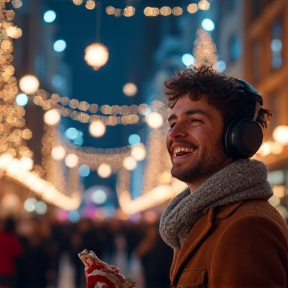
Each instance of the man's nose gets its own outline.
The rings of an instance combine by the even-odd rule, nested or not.
[[[187,134],[187,129],[183,123],[176,123],[171,129],[168,134],[168,137],[173,138],[178,138],[185,137]]]

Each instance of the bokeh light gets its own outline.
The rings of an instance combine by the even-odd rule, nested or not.
[[[198,5],[196,3],[192,3],[187,6],[187,11],[192,14],[197,12],[198,10]]]
[[[137,163],[135,159],[131,156],[128,156],[124,158],[123,162],[123,166],[126,170],[131,171],[135,169],[137,165]]]
[[[35,210],[37,214],[42,214],[42,215],[46,213],[47,211],[47,207],[46,203],[42,201],[39,201],[36,203]]]
[[[26,106],[29,100],[28,96],[24,93],[21,93],[17,95],[15,99],[15,100],[17,104],[17,105],[22,107]]]
[[[70,168],[73,168],[77,166],[79,162],[79,157],[78,159],[77,155],[73,154],[68,154],[65,158],[65,165]]]
[[[86,5],[85,3],[85,7],[89,10],[93,10],[96,6],[96,2],[95,4],[94,0],[87,0]]]
[[[81,165],[78,170],[78,172],[81,177],[85,177],[89,176],[90,172],[90,168],[86,165]]]
[[[153,129],[157,129],[161,127],[163,124],[163,119],[161,115],[159,115],[161,114],[157,112],[153,112],[149,114],[146,117],[146,121],[149,126]]]
[[[130,97],[134,96],[137,92],[138,91],[137,86],[133,83],[126,83],[123,87],[123,92],[126,96]]]
[[[52,109],[50,110],[46,112],[45,111],[44,118],[44,122],[49,125],[52,126],[57,125],[61,119],[61,114],[59,110],[57,109]]]
[[[198,7],[199,9],[204,10],[208,10],[210,7],[210,3],[206,0],[201,0],[200,2],[199,0]]]
[[[203,29],[205,29],[207,31],[213,31],[215,27],[215,26],[214,22],[210,19],[205,19],[202,21],[202,25]]]
[[[140,136],[137,134],[131,134],[128,139],[128,141],[130,145],[134,145],[140,143],[141,141]]]
[[[91,197],[93,202],[96,204],[100,205],[105,203],[107,199],[107,196],[104,190],[100,189],[96,189],[98,190],[95,190]]]
[[[28,198],[24,203],[24,208],[26,211],[31,212],[35,211],[37,202],[37,199],[33,198]]]
[[[288,144],[288,126],[282,125],[280,125],[275,128],[273,132],[273,136],[274,140],[280,143],[285,145]]]
[[[66,154],[66,151],[64,147],[62,146],[57,146],[52,148],[51,155],[54,160],[59,161],[65,158]]]
[[[71,140],[75,139],[78,135],[78,130],[76,128],[72,127],[68,128],[65,132],[66,137]]]
[[[46,23],[52,23],[56,18],[56,14],[53,10],[49,10],[45,12],[43,18]]]
[[[72,210],[74,211],[69,211],[68,213],[68,217],[69,221],[74,222],[74,223],[79,221],[80,217],[80,213],[76,210]]]
[[[135,158],[135,160],[139,161],[143,161],[145,159],[146,155],[146,150],[145,146],[141,143],[138,144],[134,145],[133,146],[131,151],[131,155]]]
[[[19,86],[21,91],[28,95],[31,94],[35,93],[38,89],[40,84],[38,78],[33,75],[26,75],[22,77],[19,82]]]
[[[88,65],[92,66],[95,70],[97,70],[104,65],[105,65],[108,60],[109,56],[109,53],[107,47],[102,44],[98,43],[94,43],[94,44],[88,46],[85,50],[85,54],[84,59]]]
[[[216,62],[214,66],[214,67],[217,71],[221,73],[225,71],[226,67],[226,63],[224,61],[220,60]]]
[[[112,171],[111,167],[109,167],[111,166],[105,163],[101,163],[98,168],[97,171],[98,175],[103,178],[107,178],[111,175]]]
[[[185,66],[189,66],[194,64],[195,60],[195,58],[193,57],[194,56],[188,53],[184,54],[182,57],[182,61]]]
[[[59,40],[55,41],[55,42],[53,46],[54,50],[57,52],[63,52],[66,48],[66,43],[65,41],[61,39],[62,40]]]
[[[17,9],[21,7],[22,5],[22,1],[20,0],[12,0],[12,3],[13,7]]]
[[[94,137],[99,137],[103,136],[106,130],[106,126],[105,125],[102,121],[98,120],[91,122],[91,124],[89,126],[89,130],[90,134]]]

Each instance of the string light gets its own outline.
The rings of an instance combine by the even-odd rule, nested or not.
[[[146,121],[149,126],[154,129],[156,129],[160,128],[163,124],[163,119],[160,113],[156,112],[153,112],[149,114],[146,117]]]
[[[103,136],[106,130],[106,127],[102,121],[96,120],[97,121],[93,121],[89,126],[89,130],[90,134],[94,137],[99,137]]]
[[[78,165],[79,161],[79,157],[78,159],[77,155],[73,154],[68,154],[65,158],[65,165],[70,168],[74,168]]]
[[[96,6],[96,3],[92,0],[87,0],[86,5],[85,3],[85,7],[89,10],[93,10]]]
[[[101,163],[98,168],[97,171],[99,176],[103,178],[107,178],[111,175],[112,171],[111,167],[109,167],[111,166],[105,163]]]
[[[22,92],[23,92],[28,95],[35,93],[38,89],[40,84],[38,79],[33,75],[27,75],[23,77],[22,77],[19,82],[19,86]]]
[[[44,122],[49,125],[53,126],[58,124],[61,119],[61,114],[59,110],[57,109],[52,109],[48,111],[44,114]]]
[[[210,3],[206,0],[201,0],[198,4],[198,8],[202,10],[208,10],[210,7]]]
[[[54,160],[59,161],[65,158],[66,154],[66,151],[64,147],[62,146],[56,146],[58,147],[54,147],[51,152],[51,155]]]
[[[126,83],[123,87],[123,92],[126,96],[130,97],[135,95],[136,94],[138,90],[136,85],[133,83]]]
[[[134,170],[136,168],[137,164],[136,160],[132,157],[130,156],[126,156],[128,157],[125,157],[123,161],[123,165],[125,168],[126,169],[129,171]]]
[[[131,154],[135,159],[135,160],[139,161],[143,161],[145,159],[146,155],[146,151],[145,147],[142,143],[138,143],[140,144],[133,145],[131,150]]]
[[[187,11],[192,14],[196,13],[198,9],[198,5],[196,3],[192,3],[187,6]]]
[[[96,43],[89,45],[85,50],[85,54],[84,58],[87,64],[93,67],[94,70],[98,70],[100,68],[105,65],[108,60],[109,56],[109,53],[107,47],[100,43]]]

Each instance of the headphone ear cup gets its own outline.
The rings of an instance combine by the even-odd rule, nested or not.
[[[261,126],[255,121],[248,118],[243,118],[241,119],[237,119],[232,122],[228,127],[225,134],[225,146],[228,156],[234,159],[249,158],[253,156],[257,152],[261,145],[263,141],[263,132]]]

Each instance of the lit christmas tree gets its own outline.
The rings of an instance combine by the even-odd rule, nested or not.
[[[217,49],[216,50],[216,45],[214,44],[210,34],[202,29],[198,29],[196,33],[198,36],[194,43],[194,47],[193,52],[195,59],[194,66],[198,67],[204,65],[209,66],[213,66],[217,63],[218,57],[216,53]]]

